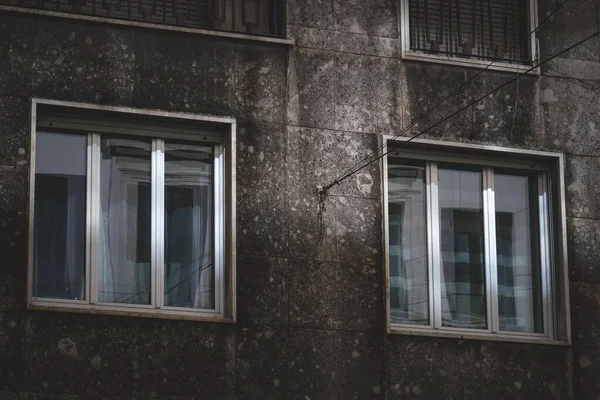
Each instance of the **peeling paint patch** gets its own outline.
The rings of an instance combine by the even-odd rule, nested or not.
[[[102,361],[101,357],[96,355],[90,359],[90,363],[92,367],[92,368],[97,370],[101,368],[101,365]]]
[[[591,360],[587,356],[583,356],[579,358],[579,364],[581,368],[587,368],[591,366],[592,364]]]
[[[541,100],[543,104],[550,103],[558,102],[559,99],[556,97],[554,91],[551,89],[544,89],[542,92]]]
[[[59,340],[58,344],[58,348],[65,354],[76,358],[78,357],[78,352],[76,343],[71,339],[69,338],[64,338]]]
[[[371,194],[372,191],[373,181],[371,174],[367,173],[361,173],[356,176],[357,187],[360,192],[364,194]]]

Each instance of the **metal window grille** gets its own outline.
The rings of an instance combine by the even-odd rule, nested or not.
[[[0,0],[0,4],[58,12],[169,25],[192,28],[218,30],[267,36],[285,37],[285,17],[283,0]]]
[[[501,60],[507,62],[524,64],[529,62],[528,40],[528,2],[521,0],[409,0],[410,28],[410,48],[417,51],[463,58],[489,60]]]

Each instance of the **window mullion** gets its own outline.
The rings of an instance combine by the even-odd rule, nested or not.
[[[87,244],[88,264],[87,269],[88,277],[85,282],[89,287],[89,300],[91,304],[98,304],[98,275],[99,251],[100,207],[100,189],[101,183],[100,164],[101,160],[100,151],[100,144],[101,138],[99,133],[90,133],[88,136],[89,143],[88,150],[88,181],[87,185],[88,195],[88,231],[87,229],[88,237]]]
[[[438,182],[438,172],[437,163],[431,162],[427,162],[427,210],[428,247],[429,253],[428,261],[429,269],[429,277],[430,309],[432,313],[430,317],[434,329],[440,329],[442,325],[441,292],[441,270],[440,237],[439,205]]]
[[[92,180],[93,164],[93,134],[89,133],[87,136],[86,181],[86,256],[85,277],[86,275],[85,284],[85,299],[90,303],[92,296],[90,291],[91,283],[90,285],[91,275],[91,263],[92,255],[91,257],[92,245],[92,217],[91,217],[93,208],[92,205],[92,186],[93,178]]]
[[[154,139],[152,143],[152,171],[151,175],[152,209],[152,219],[151,223],[152,227],[151,270],[152,283],[151,286],[152,294],[151,299],[152,305],[156,308],[162,308],[164,304],[164,300],[163,296],[164,290],[164,198],[165,187],[164,185],[165,177],[164,140],[160,139]]]
[[[540,261],[542,274],[542,291],[543,313],[544,332],[552,338],[554,337],[552,291],[552,271],[550,259],[550,230],[548,185],[547,174],[539,174],[538,179],[539,218],[540,240]]]
[[[488,320],[488,329],[495,333],[499,331],[498,283],[496,237],[495,204],[494,181],[494,172],[493,168],[484,168],[484,183],[483,203],[484,205],[484,231],[486,274],[486,288],[487,292],[486,301]]]
[[[224,309],[224,284],[225,280],[224,273],[224,224],[225,218],[224,201],[225,195],[224,191],[225,175],[225,153],[222,145],[214,145],[214,166],[213,171],[214,177],[213,181],[214,210],[213,209],[214,221],[214,239],[213,243],[214,253],[213,260],[214,264],[215,278],[214,282],[215,288],[215,308],[217,312],[222,313]]]
[[[390,242],[389,235],[390,231],[389,227],[390,223],[389,204],[389,193],[388,170],[388,155],[384,155],[382,158],[382,166],[383,184],[384,190],[383,194],[384,200],[383,204],[384,210],[384,236],[385,266],[386,298],[385,296],[386,317],[387,325],[388,327],[392,324],[391,307],[391,301],[390,256]],[[429,313],[431,322],[431,300],[430,303],[430,309]]]

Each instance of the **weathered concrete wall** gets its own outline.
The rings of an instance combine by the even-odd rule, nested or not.
[[[545,70],[545,75],[554,75],[559,77],[545,76],[541,81],[541,104],[548,147],[566,152],[568,238],[570,269],[570,288],[573,346],[573,382],[575,397],[579,399],[591,399],[600,397],[600,382],[598,378],[600,369],[600,285],[600,204],[598,200],[600,193],[600,38],[596,38],[569,52],[552,62]],[[550,55],[600,29],[600,3],[596,0],[584,0],[575,7],[567,7],[562,17],[551,24],[543,37],[543,52]]]
[[[600,106],[598,91],[563,78],[525,77],[425,135],[437,139],[559,151],[568,153],[568,203],[574,344],[571,348],[387,335],[385,331],[381,185],[381,169],[375,163],[333,189],[326,203],[322,237],[315,191],[358,160],[378,150],[382,134],[398,134],[416,116],[429,111],[427,119],[405,133],[410,136],[446,114],[444,106],[431,113],[431,107],[442,93],[448,93],[478,71],[400,60],[397,8],[392,0],[315,1],[288,0],[289,35],[297,40],[294,48],[155,31],[0,13],[0,302],[0,398],[159,398],[239,399],[570,398],[592,398],[600,396],[597,374],[600,369],[600,276],[595,265],[599,264],[600,216],[598,197]],[[238,123],[238,323],[234,325],[25,311],[29,145],[28,112],[30,96],[86,102],[234,116]],[[590,33],[600,17],[597,0],[586,0],[590,7],[562,15],[542,37],[542,50],[548,55]],[[565,72],[587,74],[600,64],[598,40],[560,60],[554,67],[568,66]],[[510,73],[486,72],[451,104],[465,103],[514,77]],[[541,16],[556,2],[546,2]]]

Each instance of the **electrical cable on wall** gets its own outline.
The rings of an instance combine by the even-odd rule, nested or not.
[[[519,77],[517,77],[516,83],[515,98],[513,108],[514,106],[512,121],[511,126],[510,137],[512,138],[514,131],[515,124],[516,120],[516,118],[519,102],[519,96],[520,98],[519,89]]]
[[[548,70],[553,72],[559,75],[551,74],[547,74],[544,76],[559,78],[566,79],[588,90],[596,90],[600,89],[599,85],[595,84],[591,81],[588,81],[582,78],[578,78],[564,72],[551,67],[547,67],[547,71]]]
[[[441,106],[445,102],[453,98],[464,88],[470,83],[476,79],[487,70],[495,63],[502,60],[505,54],[509,52],[520,44],[517,43],[497,57],[493,58],[490,63],[489,63],[472,77],[467,80],[446,96],[438,101],[431,107],[427,107],[427,109],[435,109]],[[564,5],[569,0],[564,0],[555,7],[537,27],[526,36],[528,39],[532,34],[537,34],[542,26],[550,20]],[[417,116],[411,123],[392,138],[392,140],[396,139],[416,125],[420,121],[429,115],[428,111]],[[343,176],[353,169],[357,166],[364,162],[369,160],[372,156],[369,156],[354,164],[342,172],[339,176]],[[325,193],[332,187],[338,183],[340,179],[336,179],[332,184],[321,189],[319,189],[319,192],[324,191]],[[383,145],[379,147],[375,153],[375,155],[384,150],[386,146],[385,142]],[[528,72],[534,70],[532,69],[528,70]]]
[[[404,141],[404,143],[408,143],[429,131],[437,127],[453,117],[464,111],[480,101],[509,85],[519,79],[520,77],[549,62],[563,54],[600,35],[600,30],[579,41],[565,49],[546,59],[534,65],[526,71],[517,74],[516,77],[504,83],[487,93],[448,115],[424,130]],[[388,150],[367,161],[366,163],[351,170],[324,187],[318,189],[320,203],[324,203],[326,197],[328,192],[333,186],[338,185],[344,180],[388,154]],[[394,138],[398,138],[397,134]]]

